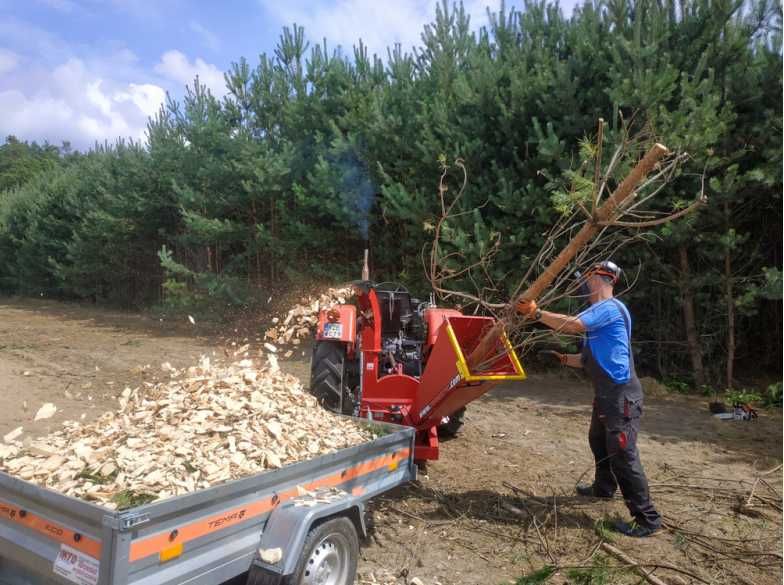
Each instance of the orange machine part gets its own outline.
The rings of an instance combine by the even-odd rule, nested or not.
[[[324,309],[319,312],[316,336],[318,340],[338,341],[348,343],[353,345],[356,338],[356,307],[353,305],[336,305],[329,309]],[[339,323],[342,327],[341,333],[340,337],[326,337],[324,334],[324,328],[326,323]]]
[[[462,313],[454,309],[431,308],[424,311],[424,317],[427,328],[427,338],[425,348],[427,352],[435,343],[439,334],[439,330],[444,321],[449,317],[456,316],[462,316]]]
[[[455,340],[461,351],[463,360],[475,347],[485,331],[495,323],[494,319],[490,317],[452,315],[447,317],[438,329],[437,337],[421,379],[421,383],[412,407],[411,416],[417,429],[424,430],[430,426],[439,424],[443,416],[448,416],[492,389],[500,380],[487,379],[473,380],[466,380],[457,365],[462,358],[457,354],[447,328],[451,327]],[[502,355],[491,366],[491,371],[481,373],[487,376],[498,376],[505,377],[518,374],[515,365],[507,355]]]

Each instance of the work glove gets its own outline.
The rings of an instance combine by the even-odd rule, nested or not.
[[[538,358],[543,361],[547,363],[557,363],[561,365],[566,365],[567,361],[567,355],[553,350],[542,350],[537,353]]]
[[[538,308],[536,303],[534,300],[530,300],[522,299],[516,304],[516,308],[517,312],[521,314],[524,318],[534,319]]]

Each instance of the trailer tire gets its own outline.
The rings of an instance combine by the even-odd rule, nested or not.
[[[331,341],[320,341],[315,343],[311,366],[311,373],[310,390],[323,406],[329,410],[343,414],[353,414],[354,408],[351,386],[352,375],[347,366],[346,348],[343,343]]]
[[[464,423],[465,407],[462,407],[450,416],[448,422],[440,424],[437,428],[439,437],[448,438],[455,437]]]
[[[348,517],[340,516],[328,520],[312,527],[305,540],[297,566],[291,577],[291,585],[307,585],[320,582],[317,578],[320,573],[326,572],[327,582],[336,585],[351,585],[355,582],[359,551],[359,540],[354,523]],[[334,580],[328,577],[336,573]]]

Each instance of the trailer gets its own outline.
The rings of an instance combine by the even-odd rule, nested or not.
[[[0,472],[0,585],[220,585],[305,585],[309,584],[350,585],[355,579],[360,537],[366,536],[365,503],[372,497],[416,478],[413,429],[380,423],[356,422],[372,426],[378,438],[363,444],[195,492],[118,511],[49,490]]]

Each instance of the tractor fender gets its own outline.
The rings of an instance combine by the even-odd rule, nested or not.
[[[353,305],[344,305],[336,305],[330,309],[323,309],[319,311],[317,328],[316,333],[316,340],[321,341],[337,341],[347,343],[352,347],[356,339],[356,307]],[[328,333],[325,329],[326,324],[334,324],[339,325],[339,335],[336,335],[334,330]],[[331,320],[328,316],[331,312],[333,316]]]
[[[352,521],[361,539],[367,536],[363,501],[358,497],[341,490],[323,490],[296,498],[277,507],[271,512],[261,536],[258,554],[254,562],[255,567],[283,576],[289,575],[295,571],[306,537],[314,525],[336,516],[346,516]]]

